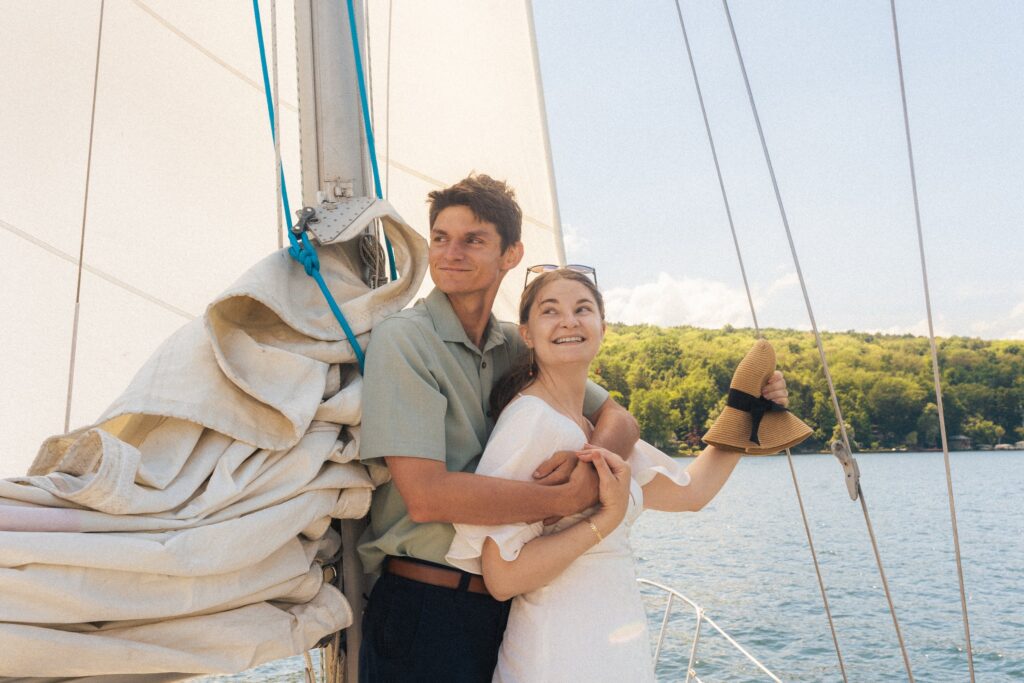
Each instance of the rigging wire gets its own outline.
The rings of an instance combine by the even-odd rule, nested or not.
[[[380,247],[382,239],[386,240],[386,235],[382,234],[383,224],[382,219],[373,219],[372,226],[367,227],[360,242],[360,257],[367,271],[366,280],[373,289],[387,282],[383,275],[383,267],[385,260],[384,252]],[[374,64],[372,38],[370,29],[371,21],[369,5],[363,5],[363,23],[362,28],[366,39],[367,69],[371,90],[374,83]],[[377,109],[372,91],[369,96],[370,116],[371,121],[377,121]],[[364,137],[361,147],[366,159],[369,155]],[[383,197],[386,193],[387,167],[385,170],[385,179]]]
[[[279,250],[284,247],[282,205],[281,199],[282,195],[281,180],[283,176],[283,171],[281,155],[280,122],[279,117],[275,116],[273,133],[275,154],[275,174],[277,222],[277,245]],[[273,108],[274,112],[280,112],[279,89],[279,64],[277,46],[277,29],[276,0],[271,0],[271,39],[273,68]]]
[[[101,0],[99,12],[96,55],[94,69],[94,76],[86,167],[79,250],[74,312],[68,376],[68,383],[64,424],[64,433],[70,431],[70,417],[72,404],[78,334],[80,315],[81,292],[89,195],[92,154],[95,130],[95,121],[99,71],[101,52],[103,23],[105,0]]]
[[[975,675],[964,579],[952,480],[948,444],[944,418],[941,382],[934,328],[919,201],[909,119],[905,82],[895,4],[895,0],[890,0],[892,23],[899,79],[902,108],[915,218],[928,323],[930,350],[942,447],[943,451],[948,498],[959,586],[963,624],[966,643],[970,680],[974,683]]]
[[[834,409],[840,429],[842,440],[848,452],[852,452],[844,421],[824,351],[820,333],[817,326],[809,296],[790,228],[787,216],[747,73],[727,0],[722,1],[745,86],[782,222],[784,227],[803,295]],[[880,576],[899,644],[906,672],[910,683],[914,682],[911,666],[898,620],[863,493],[858,485],[859,498],[864,516]]]
[[[364,131],[368,147],[376,196],[379,199],[383,199],[383,194],[370,115],[366,82],[363,69],[353,0],[347,0],[349,24],[363,120]],[[395,281],[398,277],[393,249],[389,239],[385,236],[385,244],[389,262],[391,280]]]
[[[303,265],[305,271],[318,285],[328,305],[341,327],[356,357],[361,374],[364,367],[365,355],[355,335],[322,277],[317,253],[305,230],[297,237],[295,233],[283,170],[278,174],[281,185],[281,198],[288,227],[287,235],[291,244],[288,250],[290,256]],[[265,97],[272,135],[276,137],[276,119],[271,90],[266,53],[259,7],[259,0],[253,0],[253,11],[258,44]]]
[[[386,195],[389,189],[389,183],[391,163],[390,134],[390,109],[391,87],[392,40],[393,20],[393,1],[389,0],[388,5],[388,25],[386,55],[386,88],[385,92],[386,96],[385,105],[385,148],[386,152],[385,161],[385,170],[384,189]]]
[[[674,1],[693,79],[725,209],[757,337],[762,338],[751,291],[746,273],[728,197],[714,140],[684,19],[679,0]],[[786,453],[794,488],[815,570],[820,591],[840,669],[844,683],[848,680],[822,574],[805,509],[792,457],[791,450],[787,448]]]

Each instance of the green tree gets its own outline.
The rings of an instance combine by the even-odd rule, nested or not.
[[[679,425],[678,412],[672,409],[672,397],[667,390],[660,388],[654,389],[637,389],[632,392],[632,398],[629,405],[629,410],[638,422],[641,429],[641,438],[660,448],[666,446],[674,436]]]
[[[918,442],[920,446],[927,448],[939,447],[941,439],[940,428],[937,405],[930,402],[925,405],[917,422],[917,426]]]
[[[882,435],[882,444],[890,446],[903,443],[906,434],[915,429],[924,404],[925,392],[917,383],[905,377],[899,376],[884,376],[875,382],[866,395],[871,407],[872,422]]]
[[[972,439],[973,444],[978,445],[984,444],[993,445],[997,443],[1006,432],[1001,426],[983,418],[979,415],[972,415],[965,420],[964,427],[964,433]]]
[[[681,379],[672,385],[672,404],[679,414],[681,429],[686,433],[697,431],[701,431],[708,418],[709,414],[722,394],[716,385],[714,379],[705,367],[698,367]]]

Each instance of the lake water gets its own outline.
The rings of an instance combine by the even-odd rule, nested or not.
[[[784,681],[842,681],[786,457],[745,458],[714,503],[698,514],[645,513],[632,531],[640,576],[671,586],[702,606],[710,617]],[[936,453],[858,454],[864,493],[915,678],[919,681],[969,681],[942,453]],[[976,676],[983,682],[1024,681],[1024,452],[959,452],[951,458]],[[830,455],[804,455],[793,457],[849,681],[906,681],[903,661],[877,569],[860,503],[849,500],[839,463]],[[705,683],[767,680],[708,626],[703,628],[695,670]],[[675,608],[658,668],[659,681],[684,680],[695,623],[692,610],[681,604]],[[303,681],[302,658],[291,658],[235,676],[209,677],[219,681]],[[652,593],[648,601],[652,634],[658,631],[664,599]]]

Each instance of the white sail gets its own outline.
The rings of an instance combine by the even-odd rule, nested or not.
[[[4,322],[0,343],[0,430],[6,437],[0,453],[0,477],[24,473],[44,437],[64,431],[80,246],[84,259],[69,427],[92,421],[105,409],[162,339],[195,315],[242,271],[278,246],[274,164],[251,4],[114,0],[105,2],[96,96],[95,124],[83,245],[83,212],[100,4],[23,0],[3,3],[0,28],[0,90],[6,103],[0,110],[0,317]],[[525,263],[557,262],[560,239],[528,2],[384,2],[367,7],[375,128],[387,198],[416,229],[426,234],[426,193],[478,170],[511,182],[524,209]],[[294,33],[292,3],[276,3],[282,154],[294,210],[300,206]],[[495,309],[501,318],[513,318],[523,278],[522,266],[508,277]],[[271,51],[270,1],[261,6],[268,56]]]
[[[44,436],[63,432],[80,246],[84,257],[70,427],[95,420],[160,342],[189,319],[201,314],[207,302],[250,265],[277,247],[274,163],[251,6],[243,3],[182,3],[154,0],[105,2],[84,244],[82,223],[100,3],[26,2],[4,3],[0,25],[0,87],[6,104],[0,111],[0,244],[6,265],[0,272],[0,315],[5,322],[0,347],[0,430],[7,436],[0,457],[0,476],[24,473]],[[286,172],[297,156],[294,54],[290,10],[278,13],[281,64],[282,138]]]
[[[388,199],[411,225],[425,232],[427,221],[426,193],[456,182],[474,170],[510,182],[524,211],[523,238],[526,254],[522,264],[507,277],[494,309],[500,319],[515,319],[526,265],[560,262],[560,227],[550,168],[544,109],[534,42],[530,2],[493,0],[478,2],[447,0],[426,3],[373,0],[368,7],[370,61],[373,81],[375,130]]]

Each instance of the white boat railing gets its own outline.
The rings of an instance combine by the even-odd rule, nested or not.
[[[676,598],[688,604],[694,611],[696,619],[696,625],[692,642],[685,683],[702,683],[695,670],[697,650],[701,634],[702,625],[705,622],[714,629],[723,637],[738,651],[776,683],[782,683],[780,679],[745,649],[711,619],[706,614],[703,608],[679,592],[662,584],[645,579],[637,579],[638,583],[644,586],[650,586],[668,594],[661,625],[657,640],[654,657],[654,662],[656,667],[660,656],[672,608]]]

